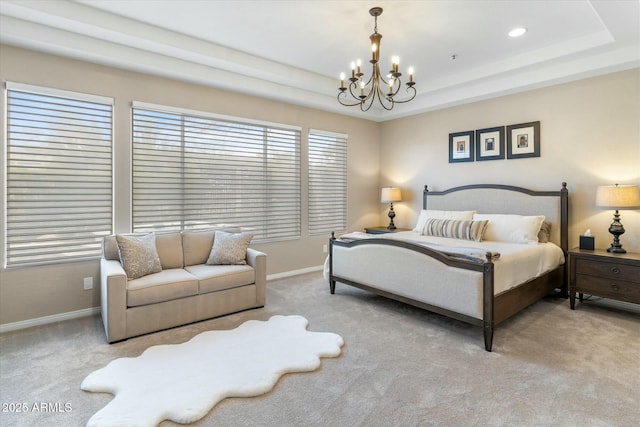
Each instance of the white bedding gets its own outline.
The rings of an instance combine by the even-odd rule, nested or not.
[[[458,253],[479,258],[484,258],[484,253],[489,252],[500,255],[494,257],[494,294],[498,294],[513,287],[553,270],[565,262],[564,255],[560,247],[552,243],[525,244],[488,241],[478,242],[430,236],[425,236],[420,233],[412,231],[372,235],[358,232],[346,234],[340,237],[350,239],[377,238],[403,240],[424,245],[436,250]]]

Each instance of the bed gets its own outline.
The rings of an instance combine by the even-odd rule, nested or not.
[[[332,232],[326,268],[331,294],[335,294],[337,282],[356,287],[483,328],[485,350],[491,352],[495,327],[520,311],[551,293],[567,298],[566,256],[568,248],[568,192],[566,183],[562,183],[561,189],[556,191],[537,191],[514,186],[493,184],[478,184],[456,187],[441,191],[430,191],[426,185],[423,192],[423,208],[413,231],[380,235],[365,235],[361,233],[348,233],[338,238]],[[537,220],[542,224],[542,231],[533,238],[531,234]],[[525,260],[532,261],[532,266],[525,275]],[[458,236],[459,230],[464,229],[464,240],[450,238]],[[537,251],[552,255],[533,255]]]

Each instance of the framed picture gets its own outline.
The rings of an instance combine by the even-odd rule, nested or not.
[[[460,162],[470,162],[474,161],[474,131],[453,133],[449,134],[449,163]]]
[[[540,121],[525,123],[507,126],[507,158],[511,159],[533,157],[540,157]]]
[[[478,130],[475,131],[476,139],[476,161],[504,159],[505,158],[504,149],[504,126],[496,127]]]

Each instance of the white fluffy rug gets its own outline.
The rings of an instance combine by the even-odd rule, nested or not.
[[[280,377],[285,373],[313,371],[320,366],[320,357],[335,357],[340,355],[343,339],[337,334],[306,331],[308,321],[302,316],[273,316],[267,321],[248,321],[233,330],[203,332],[183,344],[152,346],[138,357],[117,359],[86,377],[80,386],[84,391],[113,393],[116,397],[89,420],[88,426],[152,426],[166,420],[182,423],[194,422],[207,414],[218,402],[227,397],[249,397],[263,394],[272,389]]]

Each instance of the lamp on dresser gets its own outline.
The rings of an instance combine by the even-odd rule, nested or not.
[[[390,207],[388,215],[390,219],[389,226],[388,224],[387,229],[392,230],[396,229],[393,219],[395,217],[395,213],[393,209],[393,202],[397,202],[402,200],[401,196],[401,192],[400,188],[392,187],[382,188],[381,193],[381,203],[390,203]]]
[[[620,241],[620,235],[624,234],[625,230],[620,221],[619,209],[631,209],[640,208],[640,193],[637,185],[608,185],[598,186],[596,196],[596,205],[601,208],[610,209],[615,209],[613,221],[608,230],[613,236],[613,242],[606,252],[615,253],[626,253],[626,250],[622,248]]]

